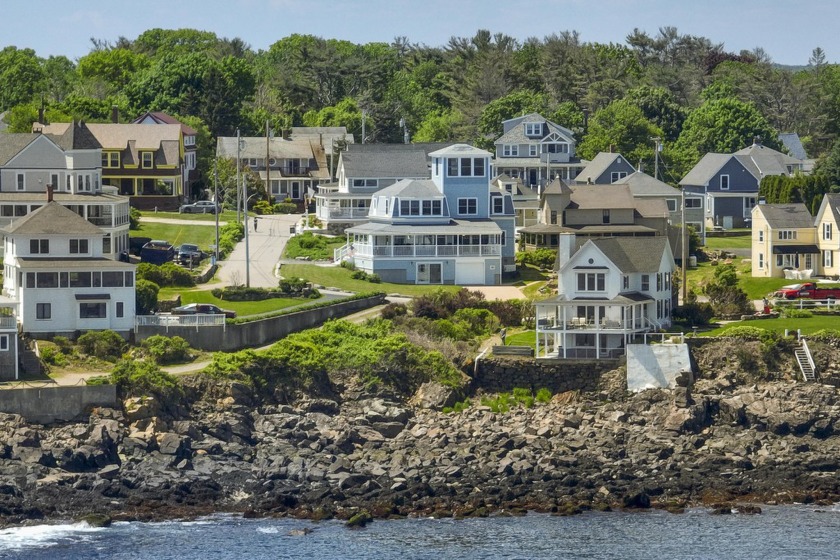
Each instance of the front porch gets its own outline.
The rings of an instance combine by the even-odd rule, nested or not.
[[[336,194],[315,195],[316,217],[325,224],[338,221],[355,221],[360,222],[367,221],[370,207],[371,195],[356,195],[356,196]]]
[[[627,345],[634,342],[646,333],[659,330],[670,325],[670,321],[654,319],[657,307],[655,299],[637,292],[621,294],[610,300],[602,299],[579,299],[567,300],[561,295],[536,303],[536,358],[559,358],[614,359],[624,355]]]

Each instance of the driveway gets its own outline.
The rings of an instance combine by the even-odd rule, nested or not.
[[[256,217],[257,223],[255,232],[253,214],[248,217],[248,251],[246,256],[246,245],[244,241],[238,243],[228,258],[220,262],[220,268],[217,274],[223,285],[239,284],[265,288],[276,287],[278,283],[277,266],[286,244],[291,236],[290,229],[300,221],[301,215],[293,214],[290,215],[268,215]]]
[[[464,286],[469,290],[483,293],[487,300],[499,300],[522,299],[525,297],[519,288],[512,286]]]

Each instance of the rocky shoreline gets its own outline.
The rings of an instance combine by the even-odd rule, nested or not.
[[[705,505],[726,513],[734,503],[834,502],[840,499],[840,400],[835,386],[778,381],[746,385],[735,381],[734,374],[696,381],[694,387],[629,394],[620,390],[622,370],[606,375],[598,392],[556,394],[551,402],[498,414],[476,404],[464,411],[446,414],[435,409],[450,395],[441,387],[425,385],[409,403],[384,393],[345,393],[340,400],[304,398],[290,405],[261,405],[247,387],[236,383],[214,388],[215,398],[204,398],[174,414],[164,412],[153,399],[132,399],[123,410],[97,409],[83,422],[47,427],[28,424],[19,416],[0,414],[0,525],[75,519],[94,513],[116,520],[155,520],[196,516],[216,512],[239,512],[249,516],[292,516],[311,519],[348,519],[362,511],[376,518],[418,515],[475,516],[536,511],[570,514],[590,509],[660,507],[676,512],[689,505]]]

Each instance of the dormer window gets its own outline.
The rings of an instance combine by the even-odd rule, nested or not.
[[[142,164],[142,168],[147,169],[153,167],[153,152],[142,152],[141,157]]]
[[[543,124],[541,123],[525,123],[525,132],[526,136],[532,137],[537,136],[542,136]]]
[[[492,198],[492,212],[495,214],[504,214],[504,200],[502,196],[497,196]]]

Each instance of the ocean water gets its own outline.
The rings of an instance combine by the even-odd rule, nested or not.
[[[33,560],[120,559],[186,560],[195,559],[369,559],[394,560],[431,559],[555,559],[560,558],[603,559],[834,559],[840,557],[837,541],[840,536],[840,507],[785,506],[764,508],[761,515],[711,515],[705,510],[698,509],[679,515],[656,511],[638,513],[590,513],[566,518],[535,514],[524,517],[457,520],[413,519],[374,522],[364,529],[350,530],[337,521],[316,523],[284,519],[247,520],[233,516],[215,516],[192,522],[118,523],[108,528],[92,528],[83,524],[47,525],[0,530],[0,558]],[[313,532],[300,536],[290,532],[309,528]]]

